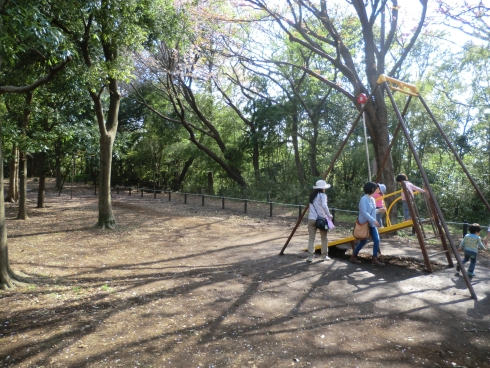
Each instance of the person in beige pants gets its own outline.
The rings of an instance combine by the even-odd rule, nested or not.
[[[332,217],[328,207],[327,196],[324,191],[332,185],[326,183],[324,180],[318,180],[309,196],[309,204],[308,227],[309,236],[308,247],[308,255],[307,262],[312,262],[315,257],[314,252],[315,254],[314,244],[317,230],[320,230],[321,244],[321,257],[322,261],[329,260],[328,253],[328,230],[316,229],[316,220],[318,216],[327,217],[331,219]]]

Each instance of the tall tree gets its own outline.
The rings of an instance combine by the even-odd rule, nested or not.
[[[357,107],[357,96],[361,93],[368,94],[376,88],[379,75],[384,74],[396,78],[407,56],[412,49],[418,36],[423,28],[427,10],[427,0],[420,0],[419,20],[410,38],[406,39],[400,28],[401,27],[398,0],[369,1],[353,0],[343,7],[336,2],[300,0],[296,1],[286,0],[285,4],[281,5],[263,0],[246,0],[246,3],[253,5],[255,9],[262,11],[261,24],[267,24],[267,19],[273,22],[274,26],[268,26],[275,29],[279,28],[290,40],[322,58],[338,71],[341,81],[336,83],[318,71],[303,65],[291,64],[320,80],[343,94]],[[389,143],[388,114],[382,89],[378,88],[373,97],[368,103],[366,123],[378,163],[382,161],[383,157],[388,153]],[[386,183],[390,192],[395,189],[393,165],[390,157],[380,180]],[[256,55],[252,58],[258,63],[292,64],[285,61],[272,60],[261,55]],[[357,38],[360,33],[362,39]]]
[[[139,49],[148,39],[148,35],[170,30],[174,13],[173,3],[168,0],[130,0],[122,2],[115,0],[102,0],[98,2],[88,2],[80,0],[68,3],[64,1],[54,1],[45,9],[52,17],[53,24],[59,27],[71,41],[81,58],[80,63],[81,72],[92,100],[100,135],[100,178],[98,227],[113,229],[117,224],[113,213],[110,193],[111,185],[112,152],[118,126],[118,118],[121,95],[119,89],[120,82],[128,79],[132,70],[131,52]]]
[[[62,70],[72,58],[68,58],[60,63],[56,54],[49,58],[43,55],[43,46],[56,46],[49,42],[55,39],[58,44],[57,34],[47,27],[46,19],[38,15],[37,3],[19,1],[13,5],[7,0],[0,0],[0,46],[0,68],[3,76],[7,76],[18,59],[27,51],[42,55],[43,59],[50,62],[55,67],[47,66],[48,72],[43,76],[38,75],[36,79],[31,80],[22,86],[4,85],[0,84],[0,96],[7,93],[30,93],[38,87],[48,83],[56,74]],[[0,120],[0,158],[0,212],[0,289],[14,287],[14,282],[23,280],[10,269],[8,253],[6,220],[5,215],[3,179],[3,161],[2,144],[3,138],[2,125]]]
[[[19,207],[17,218],[24,220],[28,219],[27,208],[27,149],[23,148],[25,149],[20,150],[19,161],[19,186],[20,190]],[[20,130],[21,128],[21,133],[25,141],[27,135],[28,127],[31,114],[31,108],[33,97],[33,93],[34,92],[30,91],[25,94],[25,100],[21,123]]]
[[[218,114],[215,107],[211,81],[207,76],[204,81],[195,72],[199,58],[191,61],[179,54],[179,50],[168,46],[165,42],[161,42],[150,58],[146,56],[140,59],[140,64],[145,71],[139,74],[148,76],[142,82],[147,82],[146,86],[150,86],[158,95],[166,101],[165,105],[159,104],[166,111],[161,111],[158,106],[152,105],[147,101],[139,90],[146,85],[133,85],[138,96],[138,102],[144,105],[161,118],[169,122],[181,124],[188,133],[189,139],[195,146],[207,155],[223,169],[229,177],[242,187],[247,186],[239,167],[241,154],[238,149],[229,145],[220,130],[215,118]],[[195,87],[197,83],[200,87]]]

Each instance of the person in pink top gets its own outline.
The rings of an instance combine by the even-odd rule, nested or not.
[[[383,199],[377,199],[383,196],[386,192],[386,186],[383,184],[377,183],[377,188],[375,192],[372,196],[375,200],[376,206],[376,218],[379,223],[380,223],[380,228],[384,227],[383,223],[383,219],[386,212],[386,209],[385,204]]]
[[[413,197],[413,191],[417,191],[421,193],[425,193],[425,190],[416,186],[410,182],[408,181],[408,177],[404,174],[400,174],[395,177],[396,182],[400,183],[405,182],[408,190]],[[402,189],[401,198],[402,196],[403,208],[404,220],[406,221],[411,219],[411,218],[405,196],[405,195]]]

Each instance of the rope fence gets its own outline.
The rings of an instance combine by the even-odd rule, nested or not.
[[[123,195],[126,191],[128,196],[150,198],[170,201],[175,200],[180,200],[185,204],[197,206],[210,206],[258,217],[275,217],[285,219],[296,219],[300,217],[306,205],[307,204],[291,204],[276,202],[269,200],[265,201],[243,198],[228,197],[221,195],[212,195],[201,193],[179,192],[174,192],[170,190],[161,190],[146,188],[116,186],[115,190],[117,195]],[[359,211],[348,210],[332,207],[330,210],[333,216],[333,223],[341,222],[354,223]],[[464,220],[460,222],[447,221],[446,223],[462,229],[462,235],[465,236],[468,232],[469,223]],[[306,215],[303,221],[307,221]],[[401,220],[403,216],[397,216]],[[483,230],[486,226],[482,226]]]

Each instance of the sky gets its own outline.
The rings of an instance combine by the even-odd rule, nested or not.
[[[477,43],[482,42],[472,37],[461,31],[456,27],[449,27],[442,24],[443,20],[442,14],[437,11],[439,5],[437,1],[433,0],[428,0],[428,5],[427,18],[429,21],[427,25],[428,29],[437,29],[445,31],[451,35],[452,42],[451,46],[456,50],[462,47],[466,42],[471,41]],[[417,18],[422,8],[421,3],[417,0],[399,0],[400,7],[399,12],[402,19],[406,19],[407,21],[412,20],[414,27],[416,24]],[[490,7],[490,0],[448,0],[444,1],[455,7],[463,6],[465,2],[472,4],[478,3],[481,1],[485,6]],[[457,25],[454,21],[453,24]]]

